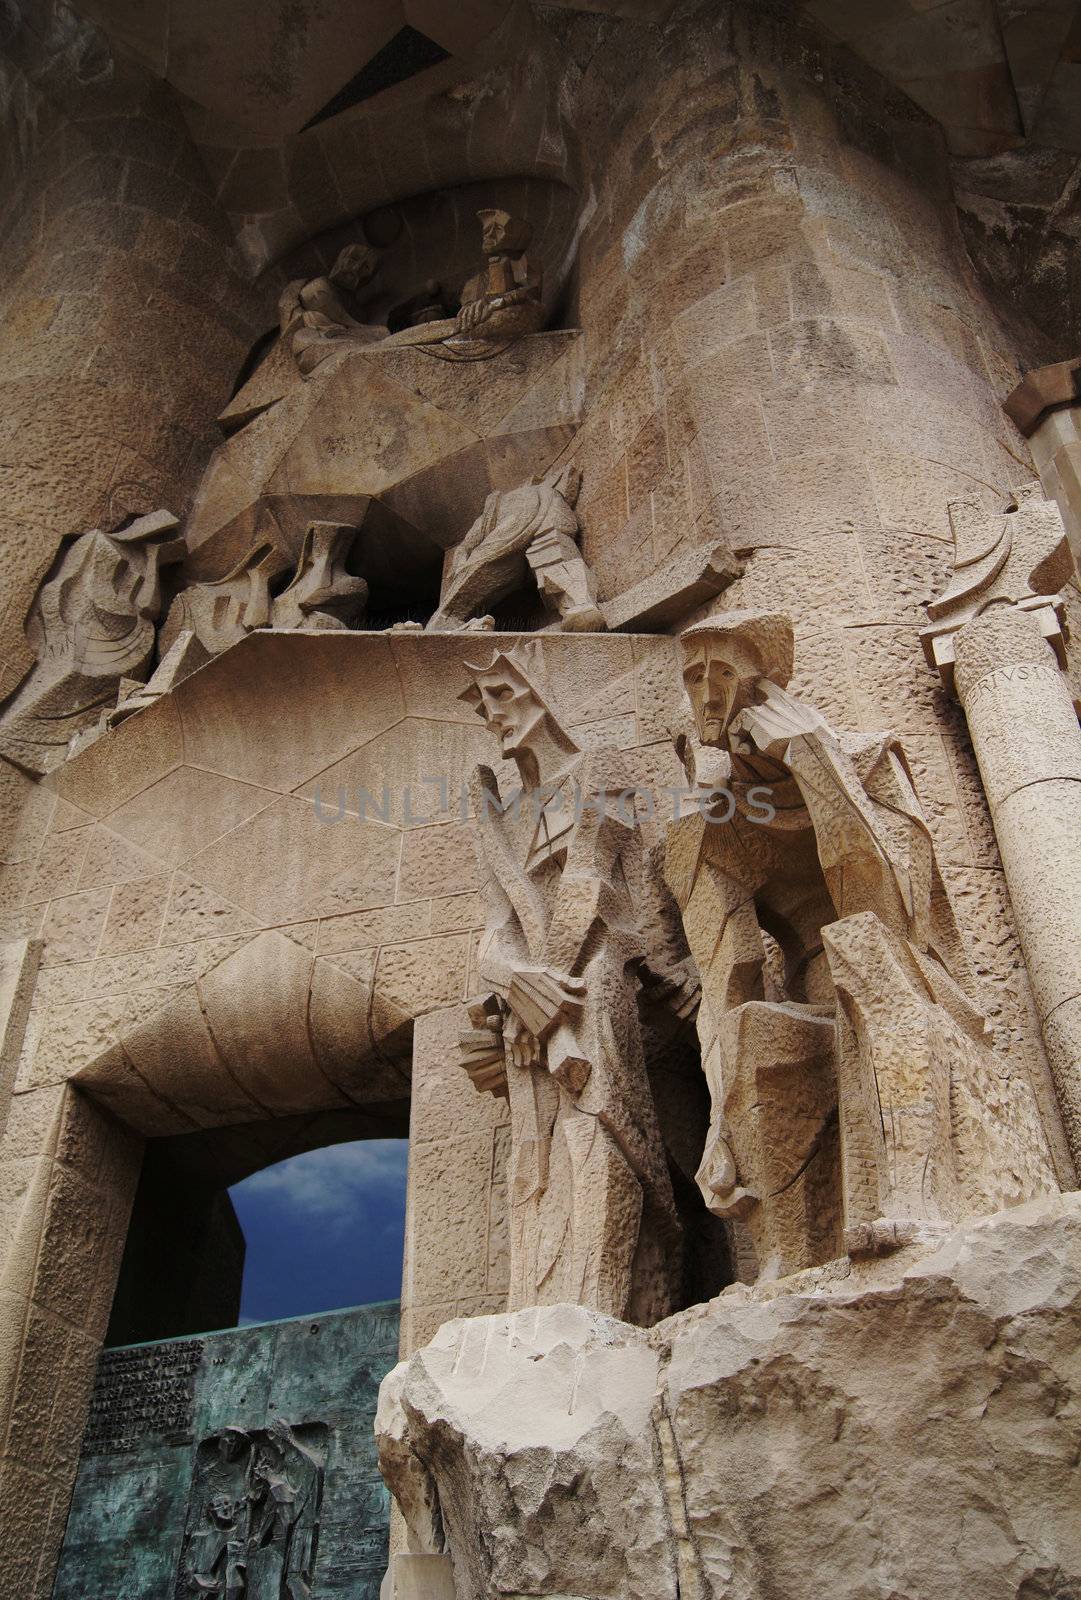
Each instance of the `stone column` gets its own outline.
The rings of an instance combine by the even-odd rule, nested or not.
[[[955,638],[955,683],[965,712],[993,822],[1069,1146],[1075,1163],[1081,1162],[1081,732],[1066,680],[1034,616],[1010,604],[997,604],[960,628]]]
[[[1028,440],[1045,493],[1056,501],[1061,512],[1075,557],[1081,561],[1081,361],[1081,357],[1029,372],[1008,398],[1003,408]]]
[[[944,591],[926,607],[930,622],[920,633],[926,659],[964,708],[997,843],[1065,1139],[1075,1168],[1081,1158],[1081,961],[1075,942],[1077,851],[1081,836],[1081,734],[1064,671],[1067,661],[1061,621],[1064,588],[1076,585],[1077,573],[1060,515],[1034,482],[1019,488],[1015,500],[990,517],[975,501],[951,501],[947,509],[955,547],[953,571]],[[1054,1111],[1033,1081],[1055,1147]],[[1059,1146],[1059,1179],[1068,1188],[1071,1178]]]

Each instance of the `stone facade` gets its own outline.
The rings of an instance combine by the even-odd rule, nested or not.
[[[212,28],[191,6],[16,0],[0,33],[0,394],[0,1352],[0,1597],[50,1596],[101,1342],[211,1303],[182,1239],[174,1286],[141,1296],[124,1241],[151,1260],[153,1174],[199,1174],[193,1234],[227,1181],[322,1141],[408,1132],[410,1153],[399,1369],[385,1382],[377,1435],[398,1515],[386,1597],[795,1596],[811,1581],[882,1599],[950,1583],[968,1594],[1065,1598],[1081,1583],[1068,1476],[1081,1078],[1077,945],[1079,532],[1076,217],[1076,8],[716,0],[416,0],[315,12],[229,0]],[[262,1600],[278,1579],[237,1558],[216,1592]],[[309,1542],[279,1582],[340,1593],[342,1578],[317,1564]]]

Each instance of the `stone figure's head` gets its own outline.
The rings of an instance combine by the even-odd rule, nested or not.
[[[334,284],[350,292],[354,292],[373,278],[378,268],[379,260],[377,253],[368,246],[353,242],[342,249],[330,270],[329,277]]]
[[[699,739],[704,745],[721,746],[734,717],[753,701],[756,684],[762,678],[785,688],[793,670],[793,632],[790,618],[779,612],[731,611],[695,624],[681,635],[684,684],[694,712]]]
[[[569,756],[579,748],[564,730],[550,703],[544,684],[543,666],[538,643],[519,641],[508,651],[497,650],[488,665],[463,663],[474,681],[461,696],[498,734],[504,756],[517,760],[545,749],[550,754],[554,747]]]
[[[232,1462],[238,1460],[249,1444],[249,1439],[245,1431],[239,1427],[229,1426],[218,1436],[218,1452],[220,1459],[226,1462]]]
[[[237,1512],[237,1504],[230,1496],[223,1494],[217,1494],[210,1501],[209,1510],[211,1518],[218,1526],[223,1527],[231,1525],[235,1519]]]
[[[532,226],[524,219],[515,217],[503,210],[489,209],[476,213],[482,225],[482,248],[486,256],[507,255],[518,255],[524,253],[532,239]]]
[[[464,663],[474,682],[459,698],[475,707],[477,712],[498,734],[504,756],[512,756],[526,745],[551,715],[550,708],[531,680],[535,667],[525,646],[517,645],[507,652],[497,651],[488,665]]]

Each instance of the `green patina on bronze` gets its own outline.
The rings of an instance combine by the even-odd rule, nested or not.
[[[391,1301],[345,1311],[106,1351],[102,1357],[54,1592],[54,1600],[187,1600],[202,1595],[234,1600],[376,1600],[387,1562],[389,1499],[378,1471],[373,1426],[379,1382],[397,1359],[399,1307]]]

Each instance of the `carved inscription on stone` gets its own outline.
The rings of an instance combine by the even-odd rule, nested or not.
[[[118,1454],[136,1447],[142,1440],[152,1437],[190,1436],[192,1427],[192,1400],[194,1379],[204,1348],[202,1339],[182,1342],[104,1352],[100,1362],[83,1447],[85,1454]]]

